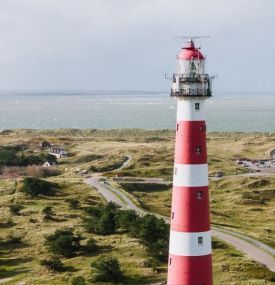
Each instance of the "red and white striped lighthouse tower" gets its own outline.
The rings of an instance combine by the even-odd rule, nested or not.
[[[206,143],[206,129],[204,109],[205,100],[211,96],[211,78],[204,71],[205,58],[198,48],[196,48],[192,39],[190,39],[185,47],[183,47],[177,58],[177,70],[173,77],[171,96],[177,100],[177,113],[176,136],[174,169],[172,203],[170,237],[168,268],[168,280],[167,285],[212,285],[212,256],[209,211],[208,176],[207,154]]]

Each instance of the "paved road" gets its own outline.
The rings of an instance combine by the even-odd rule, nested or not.
[[[209,177],[209,181],[210,180],[216,181],[221,180],[225,178],[229,178],[244,177],[252,177],[269,176],[274,176],[275,174],[275,173],[267,172],[256,172],[254,173],[249,173],[233,175],[225,175],[221,177]]]
[[[239,250],[244,253],[249,257],[254,260],[264,265],[272,271],[275,272],[275,260],[272,255],[263,250],[259,247],[247,241],[234,236],[220,230],[214,229],[212,229],[211,232],[212,236],[218,237],[220,239],[228,243],[233,245],[237,250]]]
[[[125,162],[118,168],[115,170],[120,170],[124,168],[129,164],[132,159],[133,158],[129,155],[125,155],[124,157],[127,157],[127,161],[126,159]]]
[[[246,254],[247,256],[264,265],[272,271],[275,272],[275,260],[272,255],[274,253],[274,249],[256,240],[239,233],[232,233],[225,230],[220,229],[216,228],[212,228],[211,232],[212,236],[217,237],[226,242],[232,245],[237,249]],[[137,207],[126,194],[122,191],[111,186],[107,183],[99,181],[97,176],[91,178],[85,179],[86,183],[96,188],[100,194],[102,194],[107,201],[111,201],[119,205],[125,209],[132,209],[136,211],[139,215],[147,214],[147,212]],[[169,218],[160,215],[156,215],[157,217],[162,218],[169,223]]]

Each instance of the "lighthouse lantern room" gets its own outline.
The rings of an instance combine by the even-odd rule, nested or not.
[[[185,47],[183,47],[177,58],[177,69],[173,77],[171,96],[177,100],[177,113],[176,134],[172,202],[169,249],[168,272],[168,278],[167,285],[212,285],[212,257],[209,210],[208,177],[207,152],[206,145],[206,129],[204,109],[204,104],[206,99],[212,96],[211,85],[211,77],[205,73],[205,57],[195,45],[191,38]]]

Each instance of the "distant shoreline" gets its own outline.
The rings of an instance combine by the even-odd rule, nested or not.
[[[16,128],[14,129],[0,129],[0,135],[20,134],[29,135],[35,134],[36,135],[73,135],[78,136],[101,135],[114,135],[127,134],[131,135],[138,134],[159,135],[161,136],[170,135],[174,135],[175,131],[174,129],[152,129],[130,128],[125,128],[103,129],[88,129],[70,128],[40,129]],[[246,131],[248,132],[240,131],[210,131],[206,133],[210,135],[219,134],[223,134],[225,135],[230,134],[257,135],[255,134],[270,135],[275,135],[275,131],[273,132],[262,132],[254,131],[256,132]]]

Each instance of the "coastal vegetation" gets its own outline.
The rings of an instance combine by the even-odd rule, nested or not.
[[[0,136],[1,149],[10,150],[17,156],[21,157],[21,150],[27,156],[31,154],[36,156],[47,151],[41,151],[39,143],[45,140],[58,145],[64,145],[71,156],[58,160],[58,175],[43,178],[36,175],[29,175],[26,170],[31,166],[20,166],[22,174],[14,176],[14,165],[2,165],[2,176],[0,180],[0,279],[11,285],[23,281],[27,284],[112,284],[115,279],[118,284],[150,284],[165,280],[168,236],[168,228],[164,221],[151,215],[140,217],[132,210],[123,210],[112,204],[108,204],[95,189],[86,185],[83,180],[85,176],[96,175],[102,171],[109,184],[121,188],[135,204],[149,212],[159,213],[166,216],[170,216],[171,186],[173,167],[174,135],[173,131],[120,130],[13,130],[2,132]],[[244,133],[209,133],[208,138],[209,165],[211,200],[211,217],[213,225],[247,234],[274,247],[274,236],[275,176],[241,176],[249,171],[235,162],[239,158],[262,159],[267,158],[267,151],[275,146],[275,134]],[[275,275],[263,266],[253,261],[220,240],[213,239],[213,259],[215,284],[273,284]],[[105,269],[111,267],[110,276],[115,276],[109,283],[100,279]],[[163,184],[153,181],[142,184],[142,178],[162,178]],[[117,169],[125,162],[127,157],[132,159],[123,169]],[[223,172],[224,176],[220,178],[215,177],[216,172]]]

